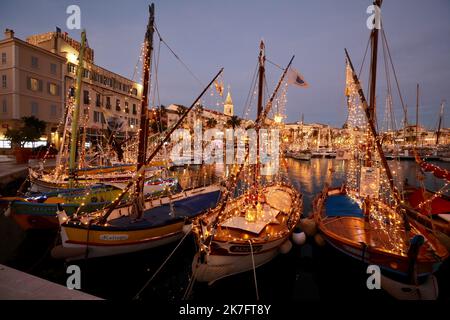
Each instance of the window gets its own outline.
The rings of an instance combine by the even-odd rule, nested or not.
[[[68,72],[74,74],[76,73],[76,66],[74,64],[70,63],[67,66]]]
[[[1,56],[1,58],[2,64],[6,64],[6,60],[7,62],[6,57],[6,52],[3,52]]]
[[[94,123],[99,123],[101,120],[101,113],[97,111],[94,111]]]
[[[137,113],[137,111],[136,104],[133,104],[132,111],[132,112],[135,116]]]
[[[56,117],[57,115],[57,106],[55,105],[51,105],[50,108],[50,113],[52,117]]]
[[[59,86],[53,83],[48,83],[48,93],[54,96],[60,95],[59,94]]]
[[[34,56],[32,56],[31,59],[31,66],[34,68],[38,68],[38,58]]]
[[[132,94],[136,96],[137,96],[137,89],[135,88],[132,89]]]
[[[106,107],[107,109],[111,109],[111,102],[110,99],[111,101],[110,97],[106,97]]]
[[[94,111],[94,123],[100,123],[100,122],[104,124],[106,123],[104,116],[104,114],[103,113],[98,111]]]
[[[83,100],[84,104],[89,105],[90,101],[89,103],[89,92],[88,90],[84,90],[83,93]]]
[[[97,93],[96,96],[96,107],[100,107],[101,105],[101,97],[99,93]]]
[[[120,99],[116,99],[116,111],[121,111],[120,103]]]
[[[75,95],[75,89],[73,86],[69,88],[69,97],[74,97]]]
[[[2,88],[7,88],[7,77],[6,75],[2,75]]]
[[[27,85],[29,90],[34,91],[42,91],[42,80],[41,80],[34,78],[28,77]]]
[[[7,149],[11,148],[11,144],[10,140],[0,140],[0,148],[7,148]]]
[[[51,63],[50,66],[50,70],[51,74],[56,75],[57,73],[57,65],[53,63]]]
[[[31,142],[29,141],[24,143],[24,148],[35,148],[41,146],[45,146],[47,145],[47,141],[35,141]]]
[[[34,116],[38,116],[38,104],[35,102],[31,102],[31,115]]]
[[[6,99],[3,99],[2,104],[2,113],[7,113],[7,103]]]
[[[128,101],[125,101],[125,112],[128,113],[129,113],[129,108]]]
[[[129,125],[132,129],[133,128],[136,126],[137,126],[138,122],[137,119],[133,118],[129,118]]]

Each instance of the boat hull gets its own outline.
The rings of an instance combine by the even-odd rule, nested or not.
[[[287,236],[275,241],[268,242],[261,244],[253,243],[253,257],[252,257],[250,244],[246,243],[220,243],[213,241],[212,247],[215,248],[201,260],[200,253],[196,254],[193,261],[192,268],[195,273],[195,280],[201,282],[207,282],[211,284],[220,279],[240,273],[253,270],[253,260],[256,268],[269,262],[279,254],[281,245],[287,241],[290,241]]]
[[[184,222],[173,223],[173,224],[147,230],[131,231],[98,231],[90,230],[87,243],[86,240],[87,234],[76,229],[63,227],[61,229],[61,238],[63,242],[63,248],[67,249],[68,256],[66,258],[67,261],[76,260],[87,258],[93,258],[117,255],[141,251],[157,247],[171,243],[181,238],[183,234],[182,230]],[[71,252],[77,252],[72,249],[84,249],[85,252],[81,255],[69,256]]]
[[[313,204],[313,217],[323,237],[330,245],[347,255],[368,264],[378,265],[384,272],[402,283],[411,283],[413,275],[412,271],[413,269],[416,278],[426,278],[434,273],[448,256],[448,252],[438,240],[430,234],[421,226],[410,220],[411,232],[417,235],[422,235],[428,243],[426,246],[430,246],[434,248],[434,254],[429,254],[428,247],[422,246],[419,251],[417,258],[412,261],[406,253],[397,253],[392,251],[387,247],[376,246],[372,241],[381,242],[382,234],[377,234],[365,231],[367,226],[365,218],[352,216],[336,216],[328,217],[324,206],[325,201],[323,195],[316,198]],[[336,189],[326,191],[337,195],[342,194]]]
[[[209,186],[202,188],[187,190],[171,198],[167,197],[146,201],[145,206],[148,214],[153,214],[152,218],[160,217],[161,221],[153,225],[148,220],[139,220],[135,221],[131,219],[132,211],[130,205],[118,206],[112,213],[108,220],[107,225],[98,225],[92,226],[77,222],[65,223],[61,224],[61,233],[62,245],[69,252],[80,252],[75,249],[87,248],[87,254],[63,257],[69,260],[100,257],[130,253],[165,245],[180,239],[183,235],[183,226],[190,220],[200,215],[210,207],[215,206],[220,195],[220,186]],[[116,224],[119,219],[130,219],[126,224]],[[171,200],[175,213],[172,217],[169,211]],[[182,213],[183,208],[188,211],[188,216]]]

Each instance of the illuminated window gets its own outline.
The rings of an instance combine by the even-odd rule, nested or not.
[[[34,91],[42,91],[42,80],[41,80],[34,78],[29,77],[27,85],[28,85],[28,89]]]
[[[59,89],[57,85],[53,83],[49,83],[48,86],[48,90],[49,94],[53,95],[54,96],[60,95],[59,94]]]
[[[11,141],[7,140],[0,140],[0,148],[9,148],[7,149],[11,148]]]

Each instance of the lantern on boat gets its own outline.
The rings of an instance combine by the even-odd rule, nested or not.
[[[251,222],[256,222],[257,218],[257,210],[256,206],[252,205],[250,205],[246,211],[245,217],[246,221]]]

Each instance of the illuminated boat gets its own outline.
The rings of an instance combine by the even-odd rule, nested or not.
[[[352,158],[348,164],[346,184],[340,188],[329,188],[329,181],[322,192],[313,203],[313,218],[320,232],[319,239],[323,239],[339,251],[368,265],[375,265],[379,267],[385,280],[380,285],[393,296],[402,299],[437,299],[438,291],[433,274],[448,256],[448,252],[435,236],[418,223],[409,219],[401,205],[402,199],[394,182],[394,178],[385,157],[376,129],[374,113],[375,91],[375,73],[371,76],[370,107],[369,107],[347,51],[347,76],[346,93],[349,110],[348,125],[353,133],[359,129],[366,131],[365,143],[361,143],[356,134],[353,139]],[[372,31],[372,42],[377,40],[377,31]],[[377,58],[374,53],[372,63]],[[357,117],[362,112],[364,117]],[[412,287],[414,292],[410,293]]]
[[[172,134],[181,124],[190,112],[221,73],[223,69],[219,71],[213,79],[192,104],[158,143],[147,158],[148,126],[148,100],[150,72],[154,26],[154,4],[149,7],[150,15],[144,45],[143,70],[143,98],[141,102],[141,106],[138,155],[136,172],[120,194],[110,206],[102,210],[86,214],[68,217],[62,208],[57,212],[61,228],[61,245],[54,248],[52,252],[53,256],[69,259],[93,258],[134,252],[164,245],[177,240],[183,235],[183,225],[189,224],[190,220],[202,214],[208,209],[215,206],[221,193],[220,185],[213,185],[182,191],[178,193],[163,195],[145,200],[145,168],[163,149],[167,144]],[[126,204],[122,204],[122,200],[131,189],[129,200]],[[86,36],[83,30],[82,37],[82,52]]]
[[[98,218],[104,214],[105,210],[99,211],[69,219],[62,209],[58,213],[61,225],[61,246],[54,249],[54,256],[66,258],[70,260],[108,256],[134,252],[156,247],[176,241],[183,236],[183,226],[191,220],[217,204],[220,194],[220,187],[213,185],[202,188],[187,190],[172,196],[154,198],[146,201],[141,218],[137,219],[133,211],[133,206],[128,204],[117,206],[112,212],[105,223],[97,223]]]
[[[256,165],[242,164],[228,181],[226,192],[216,208],[210,210],[204,215],[194,220],[193,229],[199,250],[192,261],[192,273],[195,281],[212,283],[219,279],[246,271],[252,270],[270,261],[281,252],[287,253],[292,245],[290,238],[299,220],[302,207],[302,196],[292,185],[277,180],[272,173],[272,180],[262,181],[261,174],[262,163],[257,160]],[[293,59],[291,59],[264,110],[262,104],[262,79],[259,84],[258,117],[256,121],[257,145],[261,143],[258,133],[260,127],[264,122]],[[261,40],[259,60],[259,80],[264,78],[264,44]],[[233,198],[238,181],[248,185],[247,190],[240,196]],[[250,168],[246,180],[244,176],[245,167]],[[256,159],[261,158],[258,149]]]
[[[56,213],[57,209],[57,204],[59,204],[69,217],[76,213],[87,213],[99,210],[107,206],[119,196],[126,185],[125,183],[116,182],[116,183],[90,185],[83,188],[69,189],[44,193],[36,193],[23,197],[0,197],[0,206],[5,208],[5,215],[10,216],[25,230],[32,229],[57,229],[59,225]],[[177,179],[173,178],[150,178],[145,180],[143,192],[145,197],[153,197],[166,195],[170,192],[175,193],[181,190]],[[125,196],[123,200],[127,200],[128,196]]]
[[[419,187],[414,187],[406,183],[404,187],[404,198],[405,200],[403,205],[409,217],[415,220],[421,224],[436,235],[445,246],[450,249],[450,197],[446,195],[450,179],[450,172],[435,165],[426,162],[422,160],[416,154],[416,161],[423,173],[428,172],[432,173],[435,177],[443,181],[443,187],[436,192],[426,189],[423,184]]]
[[[59,226],[56,213],[58,204],[63,208],[68,216],[70,216],[77,212],[82,213],[95,211],[105,207],[113,201],[123,190],[112,185],[92,185],[89,189],[84,188],[68,189],[57,192],[42,193],[37,195],[25,197],[4,197],[0,198],[0,204],[6,208],[5,215],[10,216],[18,223],[21,228],[25,230],[32,229],[53,229]]]

